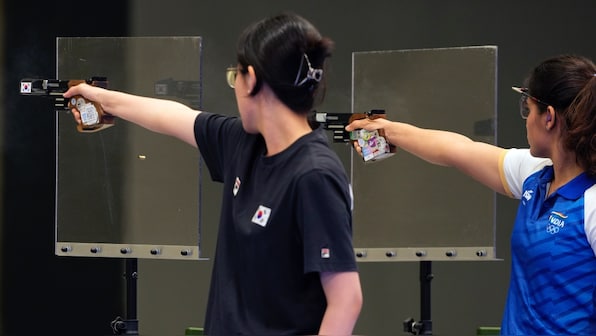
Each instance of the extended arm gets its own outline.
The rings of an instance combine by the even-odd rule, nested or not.
[[[465,136],[457,133],[439,130],[423,129],[406,123],[394,122],[384,119],[364,119],[354,121],[345,128],[349,131],[362,128],[370,131],[383,128],[387,141],[426,161],[437,165],[454,167],[497,192],[507,195],[500,176],[499,163],[505,149],[486,143],[476,142]]]
[[[64,95],[65,99],[76,95],[80,95],[101,105],[106,112],[122,119],[129,121],[152,131],[176,137],[196,147],[197,146],[194,135],[194,121],[199,112],[178,102],[160,99],[139,96],[116,91],[108,90],[84,84],[80,84],[70,88]],[[80,123],[80,117],[75,112],[75,119]]]
[[[319,331],[319,335],[351,335],[361,310],[363,300],[358,272],[339,272],[337,273],[323,272],[320,276],[322,284],[327,300],[327,308]]]

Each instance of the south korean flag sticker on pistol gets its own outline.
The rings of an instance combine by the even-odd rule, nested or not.
[[[99,123],[99,114],[96,108],[93,103],[87,102],[84,98],[79,96],[80,97],[75,97],[71,98],[70,104],[76,108],[79,112],[81,117],[81,121],[84,126],[90,126],[95,125]]]
[[[20,86],[20,93],[23,94],[28,94],[32,93],[32,83],[28,81],[21,81]]]

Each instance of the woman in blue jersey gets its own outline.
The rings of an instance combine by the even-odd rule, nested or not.
[[[325,87],[325,63],[331,53],[332,41],[322,36],[313,25],[300,16],[289,13],[268,18],[250,25],[238,39],[236,66],[227,69],[228,84],[234,89],[240,118],[198,111],[173,101],[142,97],[81,84],[72,88],[63,95],[68,98],[78,94],[100,104],[106,112],[154,131],[176,137],[199,149],[213,180],[223,183],[223,195],[218,236],[205,323],[206,333],[210,335],[278,335],[301,334],[347,335],[352,333],[362,306],[362,294],[352,243],[351,188],[342,164],[328,144],[324,130],[310,128],[307,115],[322,98]],[[82,122],[76,108],[73,112],[77,121]]]
[[[596,73],[596,67],[592,61],[581,56],[563,55],[545,60],[531,71],[523,88],[512,88],[521,94],[520,107],[521,117],[526,120],[529,149],[505,149],[489,144],[474,141],[460,134],[439,130],[422,129],[408,124],[381,119],[355,121],[346,127],[348,131],[363,128],[367,130],[383,129],[389,142],[433,164],[454,167],[499,193],[521,199],[511,238],[512,260],[511,277],[501,330],[502,335],[596,335]]]

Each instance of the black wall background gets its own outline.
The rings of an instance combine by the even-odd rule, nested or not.
[[[3,187],[1,293],[0,335],[31,335],[34,331],[52,335],[109,335],[109,321],[123,312],[122,264],[121,260],[60,258],[53,255],[54,216],[54,117],[47,102],[17,95],[18,81],[24,77],[53,77],[55,73],[55,38],[59,36],[202,36],[204,40],[204,108],[210,111],[234,114],[236,110],[233,94],[225,86],[223,69],[234,61],[236,37],[248,23],[283,10],[293,10],[305,16],[336,42],[327,97],[320,111],[350,111],[351,83],[351,52],[362,51],[430,48],[482,45],[498,45],[498,144],[504,147],[526,147],[524,124],[518,113],[518,97],[509,87],[521,83],[530,68],[547,57],[563,53],[579,53],[596,60],[596,47],[594,43],[596,2],[591,0],[549,1],[442,1],[438,0],[312,1],[266,0],[255,2],[220,0],[140,0],[89,2],[20,2],[4,0],[0,18],[4,35],[4,63],[1,67],[4,91],[0,117],[3,127]],[[508,281],[509,259],[509,236],[517,202],[498,196],[496,218],[497,254],[504,261],[486,262],[441,262],[433,264],[432,301],[434,329],[436,335],[473,335],[477,326],[499,324]],[[187,325],[202,326],[211,262],[163,261],[142,260],[139,264],[139,320],[142,335],[181,335]],[[365,335],[402,335],[402,321],[408,317],[419,318],[418,265],[414,263],[368,263],[359,265],[366,303],[354,333]],[[212,257],[219,207],[219,186],[207,183],[203,192],[204,254]],[[462,100],[467,98],[462,87]]]
[[[47,335],[111,335],[110,322],[116,317],[125,313],[123,305],[123,265],[120,259],[57,258],[53,253],[54,247],[55,116],[49,99],[19,96],[18,86],[21,78],[56,78],[56,36],[120,36],[126,33],[127,3],[118,1],[95,3],[92,9],[86,9],[77,1],[56,1],[4,1],[0,19],[4,33],[4,44],[0,49],[5,54],[2,69],[4,84],[3,100],[1,105],[3,122],[3,170],[2,259],[1,323],[0,334],[5,336],[42,334]]]

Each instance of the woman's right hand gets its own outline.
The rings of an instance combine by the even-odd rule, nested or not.
[[[382,129],[391,122],[384,118],[378,118],[374,119],[366,118],[358,119],[353,121],[345,127],[345,130],[350,132],[356,130],[363,129],[368,131],[372,131]],[[358,154],[362,155],[362,150],[358,142],[359,141],[352,141],[353,148],[357,151]],[[385,140],[389,141],[388,139]]]
[[[105,89],[89,85],[85,83],[82,83],[77,85],[71,86],[63,95],[65,99],[69,99],[78,96],[83,96],[86,100],[91,101],[99,105],[103,109],[105,110],[102,105],[98,101],[99,97],[101,91]],[[82,122],[80,112],[75,108],[71,108],[71,111],[75,120],[79,126]]]

